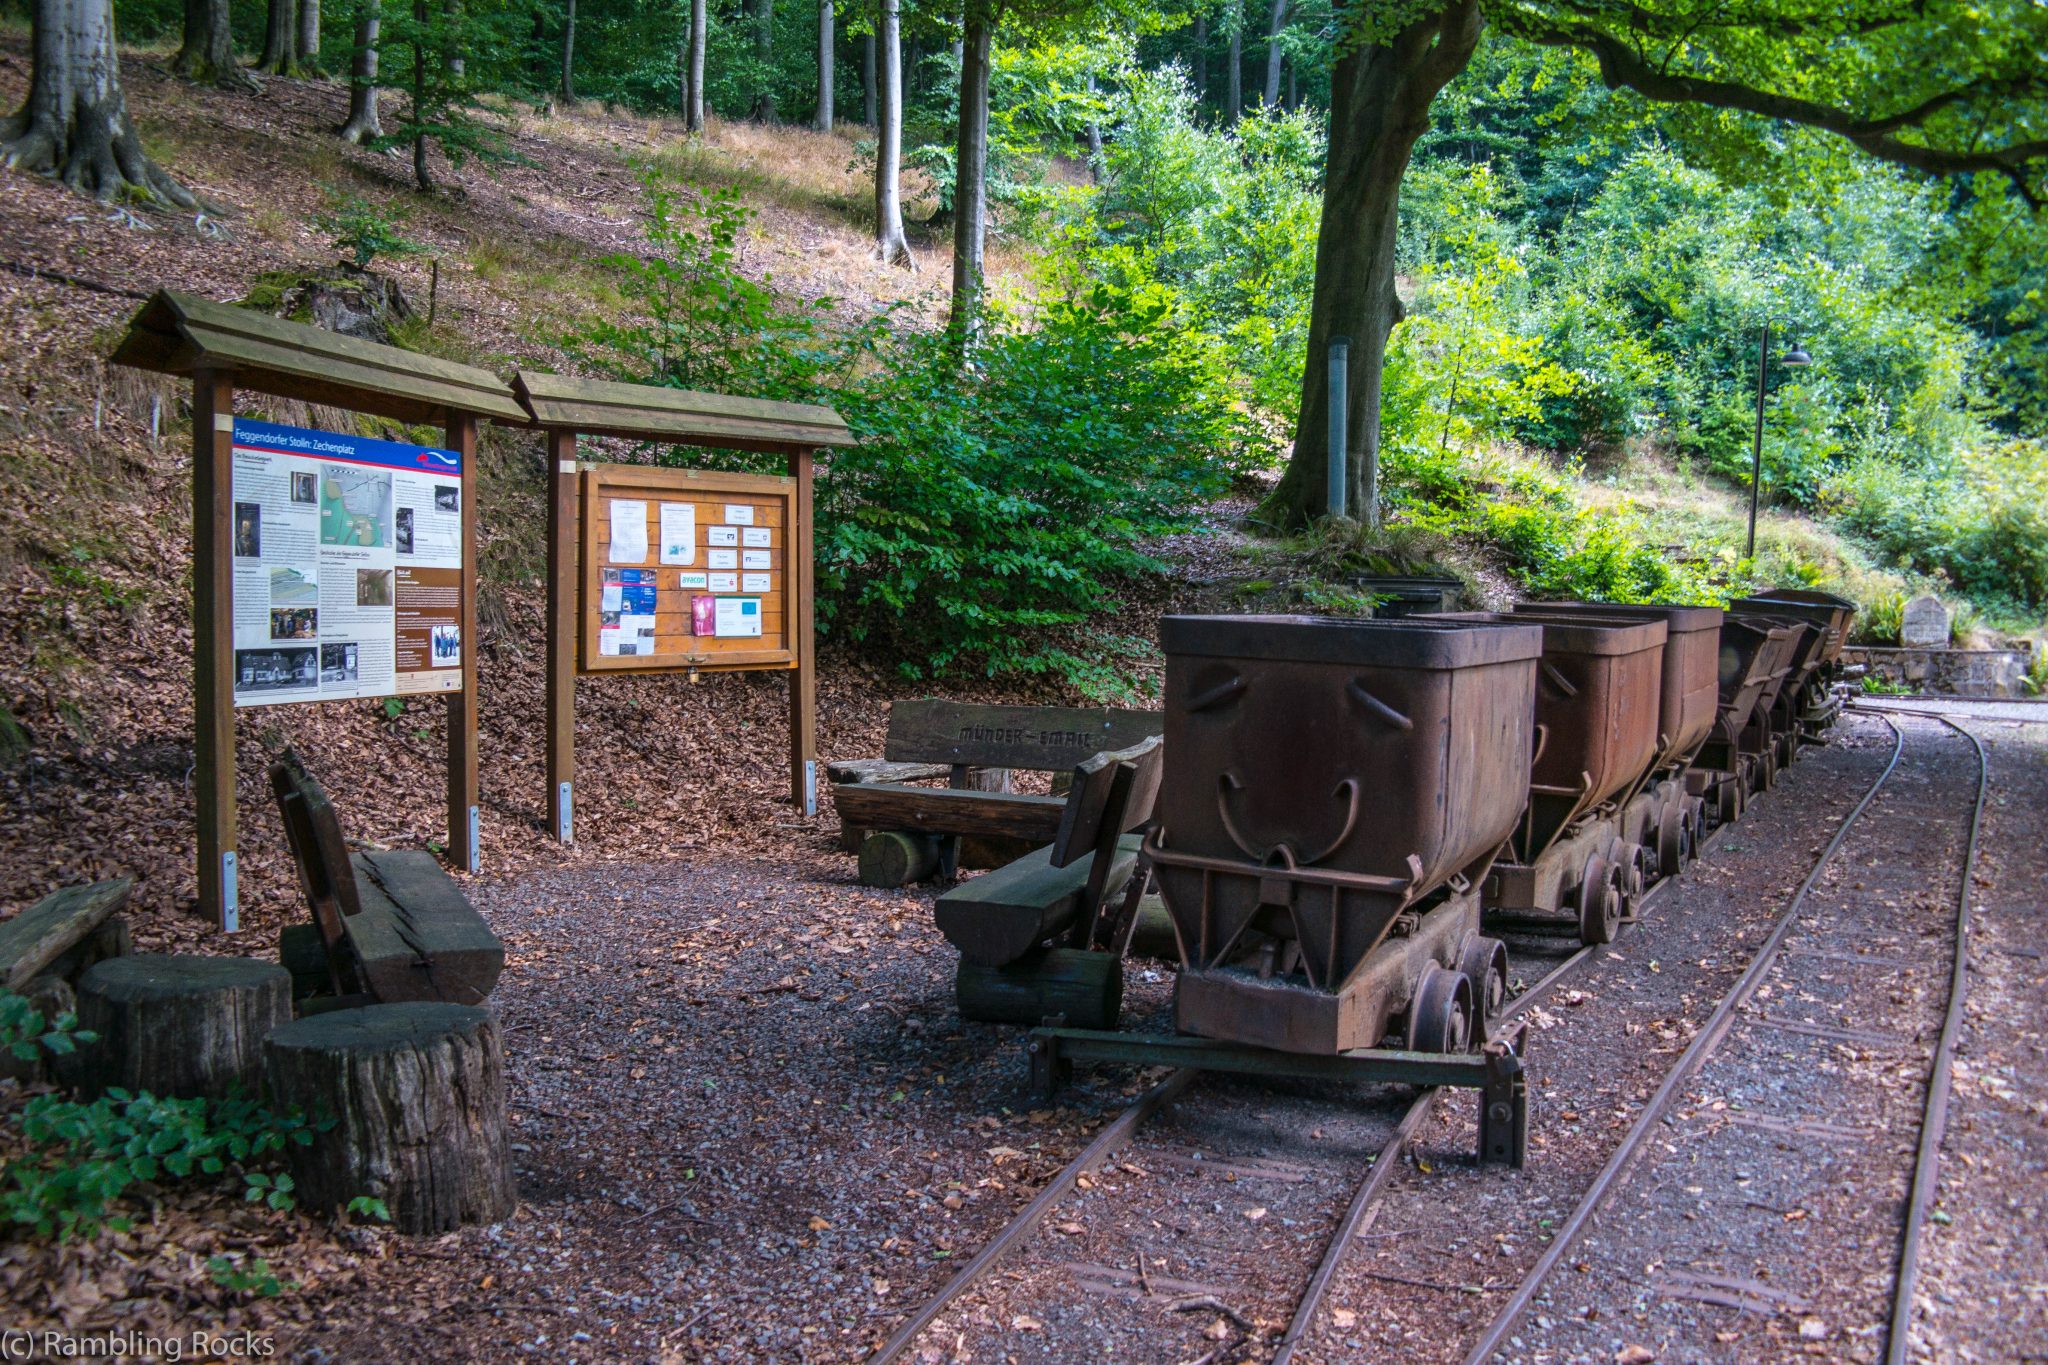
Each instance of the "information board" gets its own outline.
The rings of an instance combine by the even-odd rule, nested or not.
[[[462,500],[468,493],[458,452],[236,418],[232,438],[232,586],[233,690],[235,706],[460,691],[463,683],[462,596]]]
[[[793,478],[599,464],[582,469],[581,523],[582,599],[579,667],[585,672],[797,667],[790,635],[796,594],[807,585],[809,545],[804,537],[791,537],[797,484]]]

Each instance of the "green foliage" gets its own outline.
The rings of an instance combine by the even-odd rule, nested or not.
[[[1961,453],[1946,461],[1919,467],[1878,457],[1859,458],[1828,484],[1825,498],[1842,523],[1908,569],[1942,576],[1977,599],[2033,613],[2048,605],[2048,470],[2048,442],[2012,440]]]
[[[19,1061],[34,1062],[46,1056],[69,1055],[79,1044],[95,1041],[98,1036],[91,1031],[78,1029],[76,1015],[66,1012],[49,1021],[27,998],[11,993],[0,993],[0,1048]]]
[[[424,245],[403,235],[400,229],[410,212],[400,205],[384,205],[324,182],[320,187],[327,207],[314,215],[314,226],[331,235],[334,248],[352,254],[354,266],[367,270],[376,257],[420,254],[427,249]]]
[[[287,1286],[279,1281],[266,1259],[255,1258],[242,1265],[226,1255],[214,1255],[206,1263],[209,1276],[213,1283],[233,1293],[255,1295],[259,1297],[278,1297]]]
[[[1886,593],[1860,604],[1852,628],[1853,637],[1859,643],[1881,646],[1896,646],[1900,642],[1906,598],[1902,593]]]
[[[383,76],[409,96],[397,106],[385,135],[368,144],[373,150],[410,149],[420,190],[432,187],[426,152],[434,146],[456,167],[472,156],[489,163],[517,160],[501,126],[478,115],[486,94],[523,91],[520,56],[532,16],[523,6],[417,0],[411,5],[385,5],[380,46]]]
[[[1214,340],[1184,324],[1171,290],[1156,282],[1048,278],[1034,307],[1014,314],[995,304],[965,370],[947,339],[886,316],[838,329],[824,301],[799,305],[739,271],[738,251],[749,213],[733,199],[686,193],[651,172],[647,179],[647,252],[615,262],[632,311],[590,320],[566,343],[588,363],[620,377],[793,401],[830,401],[861,440],[822,468],[816,500],[820,627],[886,649],[914,679],[958,673],[1050,674],[1092,694],[1126,694],[1138,643],[1104,633],[1117,582],[1158,568],[1142,547],[1146,539],[1181,526],[1189,509],[1220,490],[1230,460],[1254,441]]]
[[[311,1142],[313,1127],[297,1114],[278,1115],[239,1095],[220,1099],[167,1099],[112,1088],[96,1101],[80,1102],[52,1094],[33,1096],[16,1116],[29,1151],[7,1167],[0,1193],[0,1221],[59,1241],[92,1234],[103,1225],[127,1226],[112,1210],[134,1184],[240,1173],[250,1197],[278,1209],[292,1208],[290,1177],[253,1168],[274,1162],[289,1144]]]
[[[383,1199],[370,1196],[359,1196],[349,1200],[345,1208],[346,1213],[354,1217],[366,1218],[385,1223],[391,1222],[391,1215],[387,1204]]]

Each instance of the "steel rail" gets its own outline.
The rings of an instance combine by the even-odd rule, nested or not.
[[[1835,832],[1732,990],[1721,1001],[1639,1114],[1637,1119],[1544,1252],[1465,1358],[1467,1365],[1485,1365],[1495,1352],[1625,1171],[1674,1096],[1732,1027],[1737,1013],[1761,983],[1810,892],[1854,826],[1895,771],[1904,750],[1905,732],[1888,717],[1881,717],[1894,734],[1895,745],[1887,765]]]
[[[1185,1067],[1170,1074],[1127,1109],[1048,1182],[1019,1214],[951,1279],[941,1291],[907,1320],[869,1359],[869,1365],[883,1365],[897,1359],[942,1312],[1021,1239],[1031,1233],[1078,1179],[1140,1127],[1151,1115],[1181,1092],[1197,1073]]]
[[[1296,1351],[1307,1336],[1331,1282],[1368,1209],[1375,1203],[1398,1164],[1398,1158],[1443,1088],[1431,1086],[1419,1093],[1375,1158],[1327,1244],[1325,1250],[1269,1365],[1291,1365]],[[1497,1012],[1496,1020],[1504,1021],[1522,1013],[1585,963],[1601,945],[1587,945],[1580,948]]]
[[[1887,1365],[1904,1365],[1908,1359],[1919,1268],[1919,1247],[1924,1226],[1938,1191],[1941,1150],[1946,1131],[1954,1049],[1962,1029],[1967,988],[1967,950],[1972,917],[1972,885],[1989,777],[1988,758],[1983,744],[1973,732],[1939,714],[1932,716],[1972,742],[1979,763],[1979,778],[1956,900],[1954,957],[1948,1003],[1929,1076],[1918,1149],[1896,1273],[1886,1356]]]

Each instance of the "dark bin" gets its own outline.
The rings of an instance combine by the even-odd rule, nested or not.
[[[1311,992],[1339,992],[1401,914],[1462,875],[1481,876],[1521,815],[1533,743],[1532,710],[1541,633],[1519,622],[1479,627],[1436,620],[1353,620],[1292,616],[1165,617],[1161,629],[1166,658],[1164,760],[1158,824],[1148,844],[1165,902],[1177,926],[1188,976],[1243,956],[1249,941],[1286,944],[1277,969]],[[1301,1048],[1306,1030],[1277,1025],[1269,1032],[1183,1018],[1183,1028]],[[1350,1038],[1357,1029],[1318,1026],[1318,1038]],[[1362,1024],[1362,1038],[1339,1046],[1370,1046],[1378,1034]]]
[[[1713,736],[1732,745],[1749,722],[1773,677],[1782,676],[1784,659],[1789,652],[1795,632],[1791,627],[1730,616],[1724,620],[1719,637],[1718,686],[1718,714]]]
[[[1664,652],[1658,717],[1659,749],[1654,766],[1661,769],[1694,753],[1712,730],[1718,710],[1718,670],[1721,628],[1726,614],[1718,607],[1600,604],[1559,602],[1525,602],[1513,607],[1514,616],[1617,618],[1633,620],[1664,620],[1668,631]]]
[[[1434,576],[1356,575],[1348,580],[1350,585],[1381,599],[1374,608],[1374,616],[1379,619],[1401,619],[1456,610],[1463,592],[1463,584],[1455,578]]]
[[[1518,860],[1529,865],[1578,819],[1625,791],[1648,771],[1657,753],[1663,654],[1669,631],[1661,619],[1636,622],[1544,619],[1541,668],[1534,707],[1540,746],[1532,770],[1527,814],[1515,841]],[[1512,622],[1530,619],[1492,613],[1461,613],[1441,619],[1471,622]]]
[[[1816,590],[1788,588],[1778,588],[1730,602],[1730,612],[1754,612],[1798,619],[1821,628],[1827,634],[1819,653],[1819,663],[1824,666],[1836,663],[1847,640],[1857,606],[1848,599]]]

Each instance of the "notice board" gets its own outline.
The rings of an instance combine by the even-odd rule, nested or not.
[[[581,564],[578,668],[585,673],[798,668],[793,632],[805,618],[811,585],[810,538],[796,533],[797,478],[623,465],[586,465],[580,470],[579,545]]]
[[[464,673],[462,500],[469,495],[461,455],[450,450],[235,418],[232,433],[231,602],[235,706],[461,691]]]

